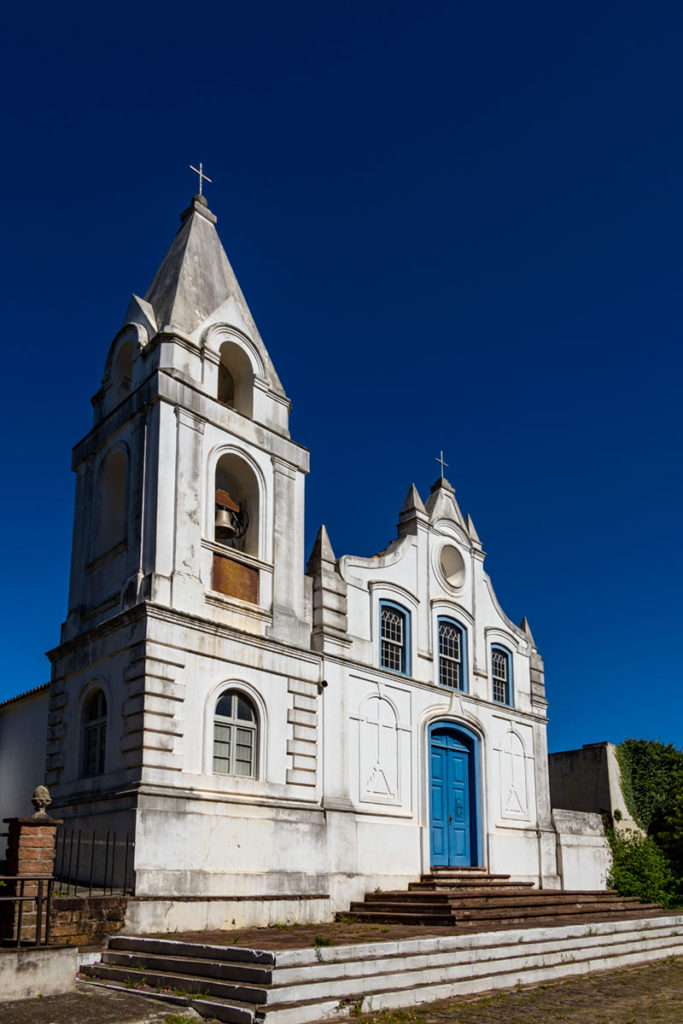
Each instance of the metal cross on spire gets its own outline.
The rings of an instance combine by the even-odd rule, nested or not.
[[[439,462],[441,466],[441,477],[444,478],[444,467],[448,467],[448,463],[445,462],[443,456],[443,452],[441,449],[439,458],[435,458],[435,461]]]
[[[212,183],[211,179],[203,173],[203,165],[201,161],[198,169],[193,166],[194,165],[190,165],[190,169],[198,175],[199,179],[199,195],[201,196],[203,193],[203,181],[208,181],[206,182]]]

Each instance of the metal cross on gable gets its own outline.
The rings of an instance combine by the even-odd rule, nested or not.
[[[443,456],[443,451],[441,450],[439,458],[435,458],[435,461],[439,462],[441,466],[441,477],[444,477],[444,468],[448,467],[448,463],[445,462]]]
[[[203,173],[203,164],[204,163],[200,162],[199,169],[195,168],[193,165],[189,165],[191,170],[197,174],[199,178],[199,195],[201,196],[203,193],[203,181],[208,181],[206,182],[212,183],[211,179]]]

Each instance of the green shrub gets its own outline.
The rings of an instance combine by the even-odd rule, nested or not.
[[[681,884],[681,891],[683,895],[683,788],[675,796],[670,804],[659,817],[654,837],[658,845],[664,850],[672,864]]]
[[[679,891],[678,882],[666,853],[657,844],[651,836],[643,836],[634,832],[616,832],[612,829],[607,829],[607,835],[612,850],[613,862],[607,883],[623,896],[636,896],[648,903],[661,903],[668,907],[677,903]]]
[[[683,753],[671,744],[665,745],[658,741],[628,738],[615,749],[622,779],[622,788],[628,808],[635,821],[650,835],[656,832],[683,788]]]

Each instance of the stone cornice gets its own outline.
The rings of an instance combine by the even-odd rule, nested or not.
[[[70,654],[136,622],[147,620],[171,623],[182,627],[189,625],[200,632],[227,640],[245,642],[254,648],[295,658],[312,666],[321,664],[322,656],[317,652],[261,636],[201,617],[178,611],[146,600],[126,610],[47,652],[47,657],[52,661]],[[146,636],[140,640],[159,642],[158,638]],[[161,641],[170,648],[178,646]]]

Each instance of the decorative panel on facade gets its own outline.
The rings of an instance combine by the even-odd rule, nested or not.
[[[372,696],[365,702],[360,722],[360,799],[384,802],[396,802],[398,798],[398,732],[396,714],[390,702],[378,696]]]
[[[229,558],[215,553],[213,559],[213,567],[212,588],[216,592],[254,604],[258,604],[259,594],[259,585],[258,570]]]

